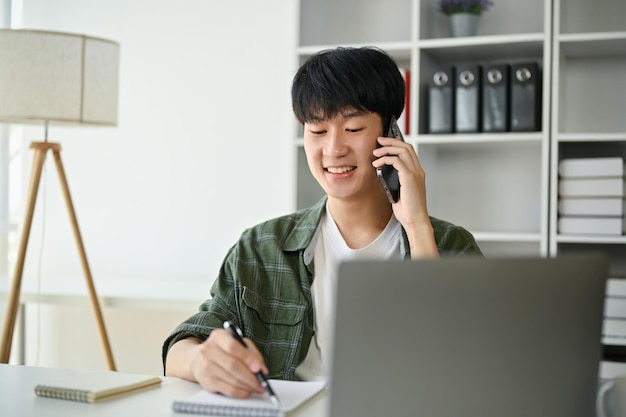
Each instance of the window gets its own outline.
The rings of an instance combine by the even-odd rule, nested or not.
[[[25,166],[23,162],[26,155],[24,151],[25,147],[22,140],[22,130],[20,126],[16,125],[0,124],[0,285],[2,285],[2,278],[12,276],[15,260],[17,256],[17,248],[19,243],[18,226],[20,220],[23,183],[23,170]],[[23,0],[0,0],[0,27],[18,28],[22,26]]]
[[[0,125],[0,276],[11,276],[17,254],[17,249],[19,241],[18,226],[22,210],[21,203],[22,199],[25,147],[22,140],[21,127],[16,125]]]

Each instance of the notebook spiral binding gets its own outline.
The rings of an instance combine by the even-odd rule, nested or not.
[[[175,401],[172,407],[174,412],[193,414],[201,414],[228,417],[279,417],[283,415],[279,408],[265,407],[256,407],[252,408],[248,407],[229,406],[210,404],[204,404],[179,401]]]
[[[89,391],[83,390],[68,389],[45,385],[39,385],[35,387],[35,392],[37,396],[59,399],[75,401],[80,402],[89,402],[88,397]]]

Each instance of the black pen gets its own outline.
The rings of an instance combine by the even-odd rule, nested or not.
[[[276,406],[280,407],[280,402],[277,397],[270,385],[264,374],[260,371],[255,374],[257,378],[263,387],[269,395],[271,400]],[[223,325],[224,329],[228,330],[235,339],[240,342],[243,346],[247,348],[247,346],[243,338],[244,337],[242,332],[237,325],[229,321],[225,321]]]

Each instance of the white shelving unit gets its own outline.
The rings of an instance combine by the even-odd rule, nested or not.
[[[553,72],[555,81],[552,86],[552,118],[551,141],[552,150],[551,163],[551,189],[556,191],[558,184],[558,163],[565,158],[602,157],[626,157],[626,79],[626,20],[626,3],[622,0],[602,0],[595,2],[583,0],[554,0]],[[611,258],[611,276],[626,276],[626,236],[567,235],[558,233],[557,226],[558,214],[557,210],[558,192],[550,194],[550,251],[552,255],[582,251],[602,251]]]
[[[437,0],[395,0],[387,2],[372,0],[302,0],[300,14],[300,46],[296,52],[300,63],[318,51],[339,46],[375,45],[388,51],[401,66],[411,70],[410,134],[406,137],[416,148],[427,175],[428,204],[431,215],[462,225],[472,232],[487,256],[530,255],[550,256],[582,250],[600,250],[610,256],[612,276],[626,276],[626,237],[586,236],[561,235],[557,233],[558,164],[561,159],[575,157],[618,156],[626,157],[626,112],[626,2],[622,0],[530,0],[526,2],[499,0],[482,16],[477,37],[449,38],[446,17],[437,11]],[[539,62],[542,72],[542,128],[539,132],[513,133],[427,134],[428,70],[439,65],[505,63]],[[294,143],[297,154],[297,207],[305,207],[316,202],[323,193],[308,172],[300,130]]]
[[[487,256],[510,255],[547,255],[547,221],[549,141],[548,118],[549,95],[543,94],[541,131],[524,133],[488,133],[443,135],[428,134],[426,125],[428,92],[428,79],[431,67],[442,65],[539,62],[542,69],[543,91],[550,85],[550,60],[551,6],[549,1],[537,0],[522,4],[512,1],[499,1],[481,17],[478,36],[473,37],[449,38],[446,19],[437,9],[437,1],[418,1],[420,36],[417,43],[417,95],[414,110],[417,125],[416,148],[427,175],[428,204],[431,214],[464,226],[470,230]],[[528,15],[529,8],[533,10],[532,15]]]
[[[411,70],[410,134],[404,138],[414,145],[427,174],[428,207],[431,215],[462,225],[472,232],[487,256],[512,255],[548,255],[549,150],[550,120],[552,4],[550,0],[531,0],[524,2],[500,0],[482,16],[478,35],[473,37],[449,38],[446,16],[437,11],[437,0],[393,0],[385,2],[374,0],[300,0],[300,45],[296,53],[300,63],[318,51],[339,46],[374,45],[386,50],[401,66]],[[436,65],[511,63],[538,62],[542,70],[542,130],[538,132],[518,133],[487,133],[442,135],[428,134],[426,124],[429,70]],[[297,153],[297,208],[306,207],[316,202],[323,193],[308,171],[302,144],[302,132],[298,131],[294,142]]]

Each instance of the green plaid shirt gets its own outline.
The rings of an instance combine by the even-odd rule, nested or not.
[[[213,329],[222,327],[224,320],[232,320],[240,325],[245,335],[252,339],[263,355],[269,371],[268,378],[295,379],[295,371],[306,355],[314,333],[314,315],[311,291],[311,285],[314,275],[313,255],[317,228],[325,211],[326,197],[310,208],[262,223],[243,232],[241,238],[228,252],[211,291],[211,298],[202,303],[198,312],[178,326],[164,342],[162,353],[164,365],[168,349],[179,340],[190,337],[205,340]],[[439,253],[443,256],[467,254],[482,255],[472,235],[465,229],[431,217]],[[409,247],[408,240],[403,230],[402,252],[405,259],[411,256],[405,249]]]

